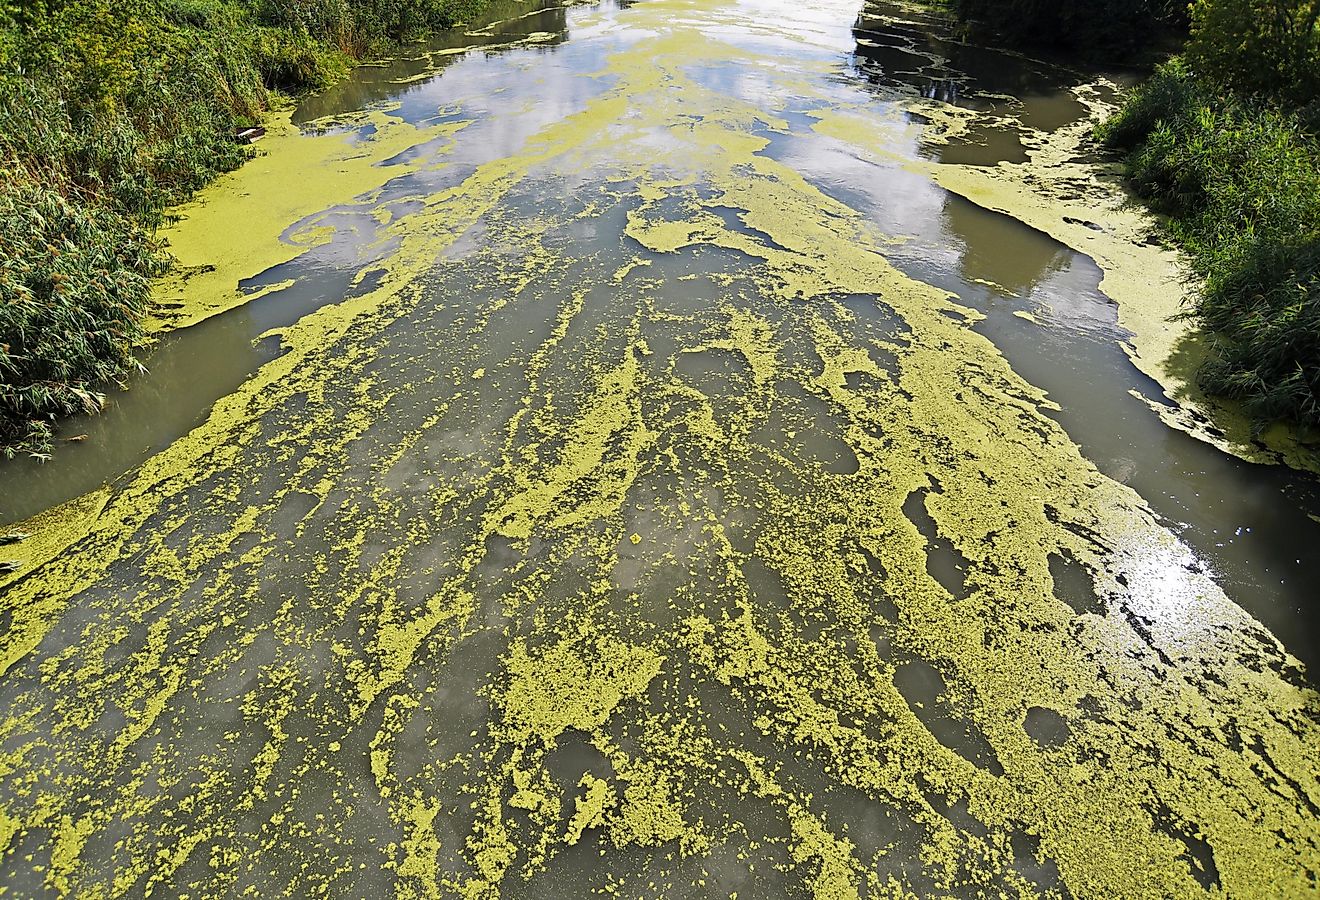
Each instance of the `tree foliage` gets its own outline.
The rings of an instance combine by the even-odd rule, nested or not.
[[[1197,0],[1191,5],[1192,35],[1187,47],[1188,60],[1197,72],[1239,93],[1263,97],[1298,107],[1313,103],[1320,94],[1320,0]]]

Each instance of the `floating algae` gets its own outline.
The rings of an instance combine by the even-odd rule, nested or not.
[[[237,173],[223,176],[177,212],[181,220],[160,233],[176,263],[175,271],[157,287],[157,330],[179,329],[291,285],[286,281],[262,291],[240,292],[239,283],[277,265],[288,262],[333,237],[334,226],[316,223],[315,217],[332,207],[349,203],[394,179],[434,163],[433,159],[394,161],[405,151],[439,138],[453,138],[467,123],[444,123],[418,128],[389,113],[389,109],[376,109],[357,118],[353,130],[304,135],[283,112],[269,123],[269,136],[260,154]],[[353,141],[352,137],[369,132],[367,139]]]
[[[888,235],[764,151],[784,119],[693,74],[714,62],[809,84],[817,36],[784,33],[716,0],[661,0],[577,18],[611,52],[586,58],[596,93],[530,138],[436,191],[427,185],[385,221],[372,286],[281,331],[287,351],[111,493],[89,534],[6,591],[6,609],[25,611],[0,689],[0,878],[15,894],[397,896],[988,896],[1161,897],[1299,895],[1313,890],[1320,844],[1318,699],[1280,643],[1227,598],[1134,491],[1101,475],[1047,413],[1051,403],[968,325],[975,311],[890,266]],[[1075,611],[1054,579],[1061,558],[1084,573],[1101,604]],[[936,552],[958,557],[957,583],[931,575]]]
[[[86,535],[95,525],[96,520],[110,495],[110,489],[105,487],[34,517],[13,527],[5,537],[3,556],[15,562],[15,572],[0,577],[0,588],[18,579],[23,573],[35,571],[47,561],[53,558]]]

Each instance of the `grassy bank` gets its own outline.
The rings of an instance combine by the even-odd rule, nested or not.
[[[62,415],[100,409],[104,385],[127,377],[149,338],[141,326],[150,303],[150,281],[169,264],[151,238],[168,207],[185,199],[219,173],[239,166],[250,152],[234,140],[236,129],[256,121],[277,95],[314,90],[344,76],[354,61],[478,12],[481,0],[22,0],[0,0],[0,455],[49,453],[53,423]]]
[[[1260,424],[1282,419],[1310,426],[1320,426],[1320,140],[1320,0],[1200,0],[1193,4],[1190,36],[1183,56],[1166,64],[1128,97],[1125,106],[1100,133],[1105,142],[1127,154],[1129,176],[1136,191],[1169,217],[1168,231],[1187,252],[1204,283],[1190,314],[1213,333],[1212,355],[1199,375],[1206,389],[1241,401]]]
[[[1212,355],[1199,374],[1203,385],[1212,392],[1240,400],[1261,425],[1281,419],[1311,426],[1320,425],[1320,147],[1299,113],[1262,100],[1227,92],[1179,59],[1167,64],[1129,97],[1125,106],[1101,131],[1105,142],[1127,153],[1129,176],[1135,191],[1169,216],[1167,230],[1187,252],[1203,283],[1190,314],[1212,333]]]

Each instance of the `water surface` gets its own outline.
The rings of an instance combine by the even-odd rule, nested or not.
[[[1082,121],[1091,74],[958,43],[938,21],[889,5],[653,0],[624,6],[507,5],[498,24],[447,37],[307,102],[294,118],[307,130],[369,145],[378,131],[362,107],[418,130],[416,146],[370,165],[400,168],[382,187],[285,228],[323,235],[294,258],[233,286],[260,298],[168,336],[140,380],[50,464],[0,468],[4,518],[16,521],[114,481],[86,536],[3,588],[0,873],[15,893],[351,896],[1108,896],[1299,895],[1315,890],[1320,828],[1312,597],[1319,507],[1313,480],[1241,462],[1164,425],[1155,408],[1169,400],[1130,364],[1096,265],[1042,234],[935,186],[927,166],[1023,163],[1043,134]],[[963,109],[972,125],[946,138],[913,105],[920,99]],[[866,124],[857,143],[826,135],[819,122],[840,111]]]

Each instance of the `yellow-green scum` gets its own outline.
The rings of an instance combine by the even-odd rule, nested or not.
[[[370,287],[281,331],[286,351],[122,484],[70,511],[86,535],[38,537],[50,562],[4,589],[4,711],[0,737],[0,867],[6,892],[16,895],[562,896],[597,891],[629,896],[1298,896],[1315,891],[1320,844],[1318,702],[1285,649],[1217,587],[1134,491],[1101,475],[1046,412],[1051,402],[1010,368],[956,298],[900,274],[884,257],[890,238],[763,150],[783,121],[692,76],[715,61],[801,82],[806,76],[736,37],[747,11],[715,0],[661,0],[582,16],[580,28],[620,34],[588,100],[384,221]],[[1081,567],[1095,594],[1080,610],[1055,594],[1058,565]],[[751,33],[792,46],[797,36],[759,20]],[[454,250],[473,228],[499,238]]]

